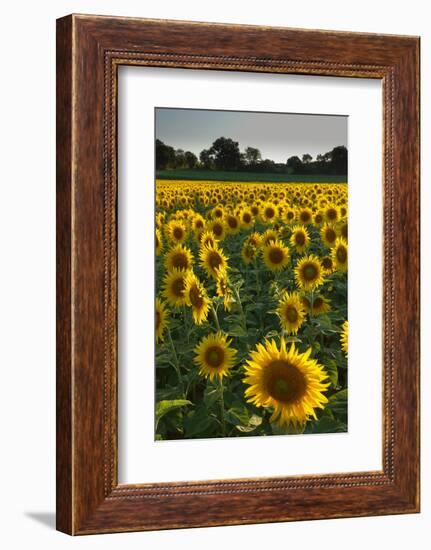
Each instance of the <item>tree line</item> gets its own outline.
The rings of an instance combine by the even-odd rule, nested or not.
[[[330,151],[323,154],[318,154],[315,159],[308,153],[303,154],[301,158],[297,156],[288,157],[285,163],[277,163],[267,158],[263,159],[259,149],[252,147],[248,147],[241,153],[238,143],[230,138],[220,137],[213,142],[210,148],[201,150],[198,158],[193,152],[176,149],[156,138],[155,149],[157,170],[178,169],[199,169],[223,171],[242,171],[295,174],[347,175],[347,148],[343,146],[336,146]]]

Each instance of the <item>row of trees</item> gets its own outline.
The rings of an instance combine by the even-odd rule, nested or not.
[[[317,155],[315,159],[309,154],[304,154],[301,158],[297,156],[289,157],[285,163],[277,163],[270,159],[263,159],[259,149],[252,147],[247,147],[244,152],[240,151],[238,142],[229,138],[221,137],[214,141],[211,147],[200,152],[199,158],[192,152],[174,148],[165,144],[161,140],[156,139],[156,170],[175,169],[199,169],[229,171],[243,171],[296,174],[320,174],[347,175],[347,149],[343,146],[334,147],[331,151]]]

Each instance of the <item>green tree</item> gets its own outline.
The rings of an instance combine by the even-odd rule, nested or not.
[[[157,170],[162,170],[167,168],[171,168],[175,167],[175,151],[173,147],[165,145],[160,139],[156,139],[155,147],[156,167]]]
[[[250,165],[254,165],[258,163],[262,158],[260,150],[256,148],[248,146],[245,150],[244,155],[244,157],[246,164]]]
[[[288,158],[286,164],[287,170],[289,174],[295,174],[300,173],[302,167],[302,163],[299,157],[297,156],[293,156]]]
[[[214,169],[214,153],[210,150],[212,149],[205,149],[200,152],[199,158],[202,165],[205,169]]]
[[[238,142],[236,142],[229,138],[221,137],[213,142],[210,151],[214,156],[214,161],[216,169],[221,170],[235,170],[241,167],[241,155]]]
[[[192,169],[196,167],[198,160],[195,154],[189,151],[186,151],[184,157],[185,155],[185,164],[188,169]]]

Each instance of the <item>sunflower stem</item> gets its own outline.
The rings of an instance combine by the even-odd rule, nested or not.
[[[217,311],[214,307],[213,303],[212,305],[211,303],[211,310],[215,323],[217,330],[217,331],[221,332],[221,330],[218,318]]]
[[[174,367],[178,376],[179,385],[181,389],[182,394],[185,399],[186,395],[186,393],[185,395],[183,380],[181,374],[179,360],[176,352],[174,343],[171,334],[171,332],[168,325],[167,330],[168,337],[172,350],[174,358]]]

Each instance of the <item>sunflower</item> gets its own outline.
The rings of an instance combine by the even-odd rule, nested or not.
[[[255,257],[257,249],[246,240],[243,245],[241,252],[241,256],[245,264],[249,264],[254,257]]]
[[[342,331],[340,337],[341,348],[342,350],[346,355],[347,357],[348,351],[348,322],[347,320],[343,323],[342,327]]]
[[[319,259],[313,255],[301,257],[295,268],[295,279],[298,287],[305,291],[312,290],[324,283],[322,266]]]
[[[298,216],[298,221],[305,225],[311,224],[313,220],[312,219],[313,213],[311,209],[307,207],[300,209]]]
[[[331,257],[332,256],[326,256],[321,259],[321,262],[324,275],[333,273],[334,269],[334,263]]]
[[[331,256],[336,270],[342,272],[346,272],[348,267],[348,247],[347,243],[342,237],[336,239],[335,245],[332,250]]]
[[[232,234],[232,235],[236,234],[240,231],[241,227],[239,219],[234,215],[232,214],[228,214],[225,218],[224,220],[227,233]]]
[[[313,217],[313,222],[315,226],[319,227],[323,224],[324,220],[324,216],[322,212],[319,211],[315,213]]]
[[[214,246],[218,243],[213,232],[211,231],[206,230],[201,233],[200,237],[199,242],[201,246]]]
[[[243,382],[249,386],[245,391],[246,400],[256,406],[272,409],[271,422],[276,422],[283,427],[302,428],[310,418],[316,419],[315,409],[319,408],[323,409],[328,401],[324,394],[330,384],[326,383],[327,375],[321,365],[315,360],[310,358],[312,347],[304,353],[300,353],[293,343],[287,351],[285,339],[281,337],[280,350],[274,340],[258,344],[255,351],[251,352],[250,357],[245,365],[246,375]]]
[[[228,340],[226,335],[220,332],[217,332],[204,337],[196,347],[194,351],[196,355],[193,361],[200,367],[199,374],[207,378],[209,377],[211,382],[217,375],[221,380],[223,376],[227,376],[234,363],[235,358],[237,351],[229,346],[233,340]]]
[[[287,208],[285,211],[284,216],[286,223],[290,224],[295,223],[297,215],[296,210],[292,208]]]
[[[164,340],[164,331],[169,324],[167,311],[163,302],[158,298],[156,298],[155,303],[155,325],[156,343],[160,342]]]
[[[218,242],[224,239],[226,235],[226,230],[224,222],[220,219],[216,219],[211,222],[207,225],[207,230],[211,231],[214,235]]]
[[[195,274],[189,271],[185,280],[185,288],[184,293],[186,305],[192,308],[192,314],[194,322],[199,325],[207,320],[211,302],[205,289]]]
[[[305,311],[300,297],[297,292],[290,293],[286,291],[283,295],[278,304],[277,313],[280,319],[281,326],[287,334],[296,334],[303,323],[305,319]]]
[[[275,242],[271,241],[268,245],[263,248],[263,258],[266,265],[271,271],[277,271],[281,270],[286,267],[289,261],[289,249],[283,245],[283,243],[277,239]]]
[[[320,295],[318,296],[314,296],[313,301],[312,314],[315,315],[319,315],[325,313],[326,313],[331,310],[330,301],[326,298]]]
[[[193,261],[191,252],[188,248],[178,244],[172,248],[166,253],[165,260],[165,266],[168,271],[170,271],[175,268],[189,270],[192,266]]]
[[[251,228],[254,222],[254,220],[252,212],[247,208],[241,212],[240,217],[240,221],[243,228],[247,229]]]
[[[180,244],[186,240],[187,234],[186,228],[183,222],[175,220],[170,220],[167,226],[167,235],[170,240],[174,243]]]
[[[163,250],[163,242],[161,233],[160,229],[156,229],[155,234],[155,246],[156,254],[157,256],[161,255],[161,254]]]
[[[192,227],[193,231],[197,233],[201,232],[204,228],[205,222],[203,217],[199,214],[195,214],[192,220]]]
[[[321,238],[323,242],[328,248],[332,248],[335,244],[335,242],[337,238],[337,232],[334,226],[326,223],[323,226],[320,231]]]
[[[261,206],[260,213],[261,221],[266,224],[274,223],[277,219],[278,214],[276,205],[270,202],[266,202]]]
[[[177,307],[181,306],[185,304],[185,295],[184,293],[186,285],[185,283],[188,273],[186,270],[174,269],[172,271],[168,272],[164,279],[163,295],[171,306]]]
[[[256,248],[260,246],[262,240],[262,236],[259,233],[255,232],[251,234],[250,234],[248,238],[248,244],[249,244]]]
[[[278,233],[276,230],[272,229],[268,229],[262,234],[261,239],[261,245],[265,247],[266,246],[268,246],[271,242],[275,242],[278,238]]]
[[[298,225],[293,227],[291,236],[289,241],[292,247],[295,247],[296,251],[301,254],[305,252],[308,247],[310,243],[310,238],[307,229],[302,226]]]
[[[325,219],[330,223],[334,223],[340,220],[340,212],[337,206],[332,204],[325,209]]]
[[[214,207],[212,211],[213,217],[218,219],[222,219],[224,216],[224,210],[222,206],[221,205],[217,205],[219,206]]]
[[[209,246],[201,247],[200,254],[200,259],[202,267],[204,268],[209,276],[216,278],[217,274],[217,270],[221,268],[227,268],[227,260],[228,260],[221,249],[217,246]]]
[[[158,212],[156,215],[156,227],[160,230],[163,226],[165,219],[165,214],[161,212]]]
[[[232,293],[230,287],[230,283],[228,275],[227,270],[222,268],[216,270],[216,295],[224,298],[223,304],[226,311],[230,311],[232,303]]]

